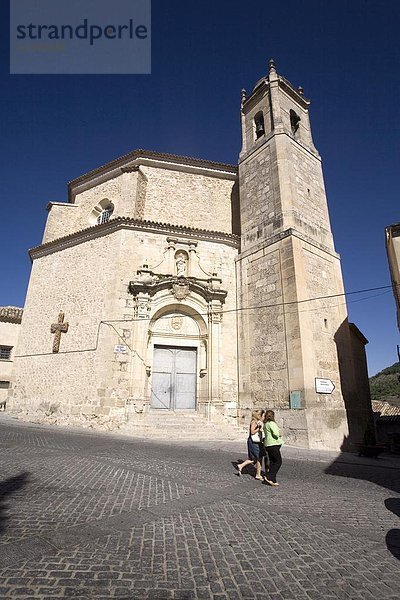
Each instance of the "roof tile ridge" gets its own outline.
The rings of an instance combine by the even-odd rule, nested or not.
[[[171,159],[175,161],[183,162],[187,164],[191,162],[196,163],[201,163],[205,166],[220,167],[237,172],[238,168],[237,165],[210,160],[201,158],[161,152],[143,149],[136,149],[131,151],[81,175],[73,179],[68,182],[68,188],[75,184],[100,172],[106,168],[118,167],[119,164],[125,160],[134,160],[141,157],[145,158],[164,159]]]
[[[111,219],[107,223],[93,225],[54,239],[34,247],[29,250],[29,253],[34,252],[40,249],[44,249],[63,241],[66,241],[89,231],[112,229],[112,225],[119,222],[122,223],[130,223],[136,225],[142,225],[157,228],[179,230],[186,231],[192,233],[210,234],[212,236],[217,236],[224,239],[230,239],[234,241],[239,241],[241,236],[234,234],[216,230],[211,230],[191,227],[183,225],[174,224],[152,221],[141,219],[136,219],[132,217],[126,217],[118,216]]]

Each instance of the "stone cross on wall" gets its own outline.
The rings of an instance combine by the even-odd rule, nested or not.
[[[58,323],[52,324],[51,327],[51,333],[55,335],[53,343],[53,350],[52,348],[53,353],[58,353],[60,347],[61,333],[66,333],[68,330],[69,323],[65,322],[64,324],[64,313],[60,311],[58,318]]]

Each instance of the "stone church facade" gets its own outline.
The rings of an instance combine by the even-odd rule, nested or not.
[[[289,442],[308,447],[337,449],[349,434],[349,422],[361,424],[368,411],[364,346],[354,342],[354,330],[348,325],[339,255],[335,251],[330,226],[320,158],[312,140],[307,99],[278,73],[271,61],[268,75],[259,81],[249,96],[243,90],[241,110],[243,144],[238,166],[139,150],[113,161],[69,183],[67,203],[50,202],[42,245],[31,250],[32,269],[14,364],[13,386],[9,392],[9,404],[14,410],[55,405],[69,415],[92,414],[121,419],[139,419],[152,411],[196,411],[210,419],[245,423],[254,406],[274,408]],[[334,391],[316,389],[317,381],[334,382]]]

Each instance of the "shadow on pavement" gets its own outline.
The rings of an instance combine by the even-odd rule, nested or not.
[[[6,513],[8,506],[5,502],[8,496],[10,496],[19,490],[26,485],[29,481],[29,472],[22,472],[15,476],[0,482],[0,535],[4,531],[7,519]]]
[[[368,481],[386,488],[400,494],[400,463],[398,468],[393,468],[389,465],[385,465],[382,459],[378,458],[374,459],[368,459],[364,462],[364,458],[360,458],[357,462],[348,462],[346,455],[340,455],[325,469],[325,473],[329,475],[352,478]]]
[[[379,462],[379,459],[375,459],[375,464],[367,463],[365,464],[341,462],[341,457],[339,456],[325,469],[325,473],[329,475],[359,479],[374,483],[394,492],[400,493],[400,470],[396,468],[387,468]],[[396,558],[400,560],[400,529],[391,529],[386,535],[386,544],[388,549]],[[385,508],[400,517],[400,498],[386,498],[385,503]]]
[[[387,532],[386,538],[386,542],[388,549],[396,558],[400,560],[400,529],[392,529]],[[399,517],[400,517],[400,498],[389,498],[385,500],[385,507]]]

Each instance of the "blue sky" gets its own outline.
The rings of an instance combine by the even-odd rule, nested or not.
[[[235,163],[241,146],[239,108],[241,87],[250,89],[267,70],[268,59],[274,57],[278,71],[295,85],[302,85],[310,100],[314,141],[322,156],[329,207],[336,248],[341,255],[346,291],[356,291],[390,284],[384,240],[384,226],[400,221],[398,178],[400,127],[399,98],[400,55],[399,51],[400,3],[396,0],[256,0],[245,2],[234,0],[152,0],[152,75],[37,76],[9,75],[8,18],[7,2],[0,3],[2,34],[0,38],[1,118],[0,154],[2,206],[0,228],[2,255],[0,266],[0,305],[23,305],[30,269],[27,249],[41,243],[48,201],[66,201],[66,182],[137,147]],[[396,345],[400,340],[396,322],[393,296],[391,291],[349,296],[349,315],[369,340],[367,351],[370,375],[397,360]]]

